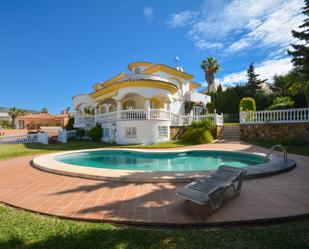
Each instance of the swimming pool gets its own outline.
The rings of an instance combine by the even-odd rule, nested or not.
[[[119,170],[128,170],[149,171],[153,172],[160,171],[192,171],[213,170],[217,169],[220,165],[225,165],[237,167],[246,167],[263,163],[264,161],[264,156],[259,155],[227,151],[200,150],[181,152],[145,152],[137,151],[115,150],[99,150],[97,151],[78,152],[57,156],[54,159],[60,162],[75,166],[80,166]]]
[[[98,180],[129,182],[189,182],[198,177],[210,175],[215,169],[221,165],[228,165],[236,167],[243,167],[246,171],[245,179],[262,177],[288,171],[296,166],[296,161],[289,159],[285,162],[281,156],[272,155],[269,160],[264,161],[265,154],[250,153],[239,151],[221,150],[182,149],[172,150],[151,150],[112,148],[105,148],[103,149],[82,150],[51,153],[35,157],[32,161],[32,166],[41,170],[52,173],[69,176]]]

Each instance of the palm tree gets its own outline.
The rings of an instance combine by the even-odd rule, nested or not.
[[[201,65],[201,69],[204,71],[205,75],[205,80],[207,81],[208,85],[207,91],[209,94],[210,87],[214,85],[215,74],[220,70],[220,66],[217,61],[214,57],[208,57],[207,59],[203,59]]]
[[[8,114],[10,115],[11,119],[11,125],[14,130],[15,128],[15,121],[17,116],[21,115],[21,110],[16,108],[17,107],[12,107],[14,108],[10,108]]]

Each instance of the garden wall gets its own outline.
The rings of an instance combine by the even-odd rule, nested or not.
[[[240,124],[240,140],[248,140],[253,139],[271,141],[282,142],[305,142],[309,143],[309,123],[288,123],[284,124]]]

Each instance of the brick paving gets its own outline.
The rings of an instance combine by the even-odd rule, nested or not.
[[[126,223],[161,224],[176,224],[180,225],[226,223],[273,219],[309,214],[309,157],[289,154],[297,163],[297,167],[293,170],[280,175],[245,181],[240,196],[232,200],[230,194],[226,195],[225,202],[221,209],[214,213],[211,212],[208,206],[201,206],[182,199],[175,195],[175,187],[183,185],[179,183],[128,183],[91,180],[58,175],[37,170],[29,164],[33,156],[23,157],[0,161],[0,202],[36,212],[63,217],[86,220],[105,221]],[[263,148],[238,142],[221,142],[216,144],[196,146],[194,148],[231,149],[236,151],[257,152],[267,152]]]

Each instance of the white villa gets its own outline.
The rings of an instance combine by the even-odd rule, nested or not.
[[[88,94],[82,94],[73,97],[74,107],[76,111],[74,127],[88,129],[92,127],[97,123],[101,124],[103,131],[102,141],[120,144],[146,144],[162,142],[170,140],[170,127],[185,125],[197,118],[205,117],[207,113],[205,106],[210,100],[210,96],[195,92],[201,85],[192,81],[193,76],[185,72],[179,67],[174,68],[161,64],[154,64],[147,62],[135,62],[128,65],[128,69],[131,73],[120,73],[107,81],[98,83],[93,86],[94,91]],[[214,120],[219,119],[217,114],[207,115]]]

